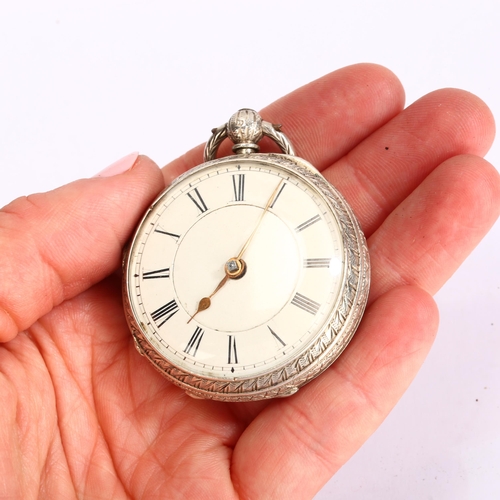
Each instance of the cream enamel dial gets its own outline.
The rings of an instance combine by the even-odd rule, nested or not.
[[[369,281],[366,245],[352,213],[340,195],[305,161],[288,156],[250,154],[229,157],[205,163],[182,176],[157,199],[141,222],[125,258],[124,287],[125,308],[138,349],[164,374],[194,396],[225,400],[247,400],[289,395],[329,366],[342,351],[354,333],[365,305]]]

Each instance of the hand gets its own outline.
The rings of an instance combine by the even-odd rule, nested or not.
[[[288,399],[248,404],[229,404],[191,399],[161,376],[135,350],[123,314],[118,270],[122,249],[138,219],[161,187],[160,172],[149,159],[141,157],[130,171],[111,177],[82,180],[45,194],[17,200],[0,211],[0,341],[0,447],[0,492],[7,498],[221,498],[311,498],[374,431],[405,391],[427,354],[437,329],[437,310],[431,296],[446,281],[493,224],[500,210],[499,174],[482,158],[492,142],[495,127],[489,110],[478,98],[463,91],[450,89],[433,92],[403,110],[403,90],[393,74],[377,65],[359,65],[339,70],[292,93],[262,111],[264,120],[280,123],[300,155],[314,164],[344,195],[359,218],[368,240],[373,268],[369,305],[359,329],[345,353],[329,370]],[[202,146],[164,168],[166,182],[201,161]]]

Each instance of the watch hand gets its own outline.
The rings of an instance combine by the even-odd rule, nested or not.
[[[262,221],[264,217],[271,205],[279,189],[284,181],[282,179],[272,194],[267,203],[256,226],[251,234],[248,239],[243,246],[241,250],[236,258],[237,261],[240,260],[260,226]]]
[[[198,307],[196,311],[193,316],[191,316],[187,323],[189,324],[194,317],[200,312],[205,310],[209,308],[211,304],[211,299],[225,284],[228,280],[229,276],[226,274],[219,284],[217,286],[213,292],[207,297],[203,297],[199,302]]]
[[[225,276],[220,282],[212,293],[208,296],[202,298],[199,302],[198,307],[196,311],[193,316],[191,316],[187,323],[188,323],[200,312],[205,310],[209,308],[211,304],[211,299],[225,284],[229,279],[236,279],[243,276],[246,271],[246,263],[241,259],[233,258],[226,262],[224,267],[225,271]]]
[[[207,309],[211,306],[211,299],[226,283],[230,279],[237,279],[243,276],[246,271],[246,264],[242,259],[243,254],[247,249],[251,241],[259,228],[264,217],[271,205],[279,189],[284,181],[282,179],[274,190],[265,207],[253,231],[243,246],[237,257],[229,259],[224,266],[225,276],[210,295],[201,299],[198,304],[197,310],[190,318],[187,323],[189,324],[191,321],[198,313]]]

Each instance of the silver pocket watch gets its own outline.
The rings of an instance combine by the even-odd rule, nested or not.
[[[137,348],[161,373],[191,396],[226,401],[247,401],[289,396],[328,368],[345,349],[359,324],[367,302],[370,277],[369,257],[365,238],[351,209],[341,195],[311,164],[295,155],[290,142],[278,126],[265,122],[254,110],[242,109],[233,115],[228,123],[213,130],[205,148],[204,163],[179,176],[154,202],[143,217],[124,256],[123,294],[126,316]],[[259,153],[258,141],[266,135],[278,144],[283,154]],[[226,137],[232,140],[234,155],[216,159],[217,148]]]

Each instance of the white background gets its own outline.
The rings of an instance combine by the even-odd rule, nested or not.
[[[45,190],[80,177],[89,177],[120,157],[138,149],[163,165],[197,143],[205,141],[211,128],[224,122],[237,109],[246,106],[258,109],[301,85],[344,65],[366,61],[384,64],[399,76],[407,90],[407,103],[436,88],[449,86],[465,88],[482,97],[500,118],[500,5],[497,0],[440,0],[252,1],[111,1],[0,0],[0,206],[19,195]],[[440,332],[432,352],[412,386],[378,431],[315,498],[356,500],[429,499],[449,500],[500,499],[500,269],[498,263],[499,223],[437,296],[441,312]],[[498,166],[500,155],[497,143],[486,158]]]

